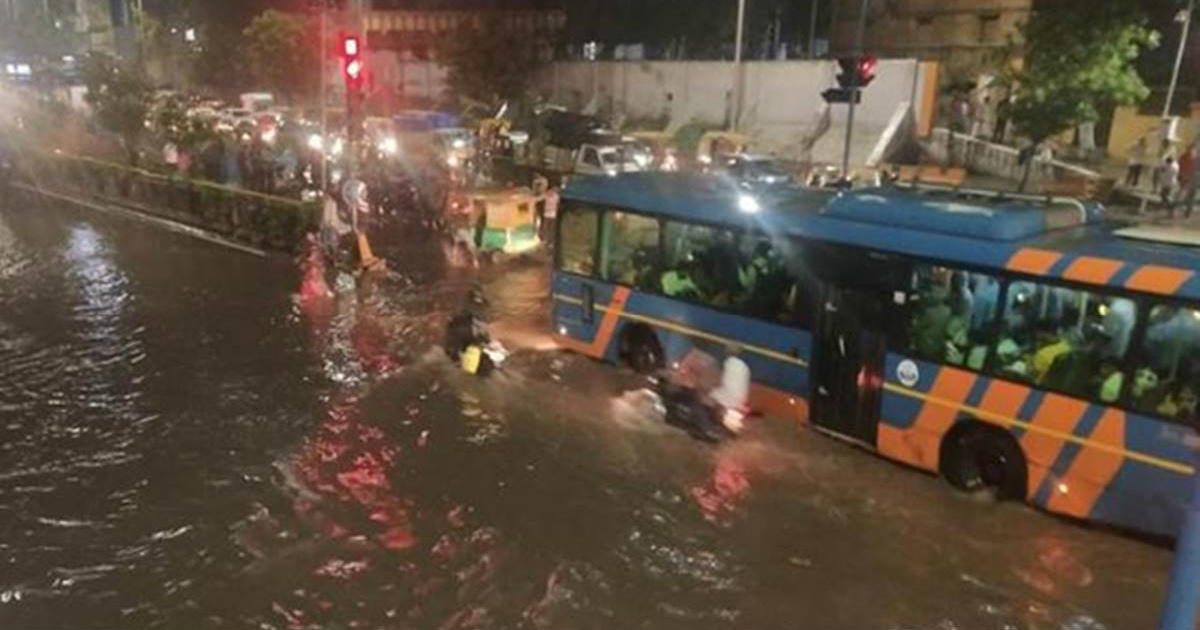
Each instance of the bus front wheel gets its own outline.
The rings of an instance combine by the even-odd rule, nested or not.
[[[654,332],[648,326],[634,325],[626,328],[622,333],[620,353],[622,357],[627,364],[636,371],[642,374],[651,374],[660,368],[663,364],[663,351]]]
[[[944,439],[941,451],[941,472],[951,485],[961,490],[969,492],[985,492],[1000,500],[1019,500],[1025,497],[1028,473],[1023,452],[1011,434],[1001,429],[973,422],[965,422],[958,425]]]

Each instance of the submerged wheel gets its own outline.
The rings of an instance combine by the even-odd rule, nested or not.
[[[664,360],[664,354],[656,336],[647,326],[632,326],[625,330],[622,336],[620,354],[623,360],[633,369],[642,374],[650,374],[662,367]]]
[[[987,491],[1000,500],[1021,500],[1025,498],[1028,474],[1025,459],[1020,447],[1011,435],[999,429],[975,425],[948,435],[942,447],[941,467],[943,476],[956,488],[969,492]]]

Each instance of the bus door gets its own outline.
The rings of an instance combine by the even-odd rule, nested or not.
[[[816,377],[814,396],[813,421],[816,426],[872,446],[875,442],[885,353],[884,318],[886,303],[881,292],[827,284],[822,302],[815,355]]]
[[[819,428],[874,447],[880,406],[889,319],[898,316],[891,304],[893,289],[902,280],[906,265],[891,256],[837,248],[828,248],[818,252],[812,263],[822,281],[814,349],[814,384],[812,398],[812,422]]]

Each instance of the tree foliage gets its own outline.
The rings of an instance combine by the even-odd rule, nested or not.
[[[290,100],[311,96],[318,87],[318,37],[314,33],[310,21],[301,16],[269,8],[254,18],[243,32],[243,56],[247,61],[247,71],[256,83],[255,87],[269,90]]]
[[[447,83],[452,94],[461,98],[493,105],[504,100],[522,100],[541,63],[540,51],[548,42],[539,41],[527,32],[515,28],[499,14],[487,14],[477,23],[463,25],[456,33],[438,40],[437,57],[448,69]]]
[[[211,125],[202,119],[187,116],[187,105],[182,97],[174,94],[161,100],[153,110],[151,117],[152,129],[164,140],[172,143],[181,149],[194,152],[205,143],[216,140],[217,136]]]
[[[1083,123],[1096,121],[1105,107],[1138,103],[1150,94],[1134,66],[1141,52],[1157,45],[1158,33],[1147,27],[1136,0],[1056,0],[1042,5],[1021,29],[1020,43],[1025,53],[1024,67],[1009,72],[1012,99],[1007,105],[1010,118],[1019,130],[1036,145],[1057,134]]]
[[[82,77],[87,89],[86,100],[92,109],[96,120],[105,128],[119,136],[132,164],[136,165],[138,161],[138,145],[146,129],[146,120],[150,109],[153,93],[151,85],[141,72],[135,68],[121,66],[111,57],[101,53],[91,53],[83,65]]]

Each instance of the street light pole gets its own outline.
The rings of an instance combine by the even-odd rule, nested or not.
[[[1185,50],[1188,37],[1195,0],[1189,0],[1188,6],[1184,13],[1183,23],[1181,29],[1181,39],[1176,54],[1172,76],[1166,97],[1163,113],[1163,118],[1166,119],[1170,116],[1170,112],[1175,90],[1177,86],[1180,69]]]
[[[861,91],[861,87],[856,84],[851,90],[848,106],[848,111],[844,144],[844,150],[842,168],[842,177],[844,181],[849,181],[849,165],[851,144],[856,102]],[[863,53],[863,43],[867,12],[871,0],[862,0],[859,13],[854,48],[854,57],[859,60]]]
[[[808,46],[809,52],[809,58],[816,58],[816,51],[815,40],[819,0],[811,0],[811,8],[809,28]]]
[[[737,131],[741,112],[742,92],[742,58],[743,36],[746,0],[738,0],[737,23],[736,27],[734,69],[733,75],[732,114],[730,126],[733,131]]]
[[[321,132],[320,179],[322,192],[328,191],[328,173],[326,153],[327,148],[324,144],[328,142],[327,119],[327,67],[329,47],[327,29],[327,0],[319,0],[320,41],[319,50],[320,82],[319,97],[320,101],[319,105]]]

